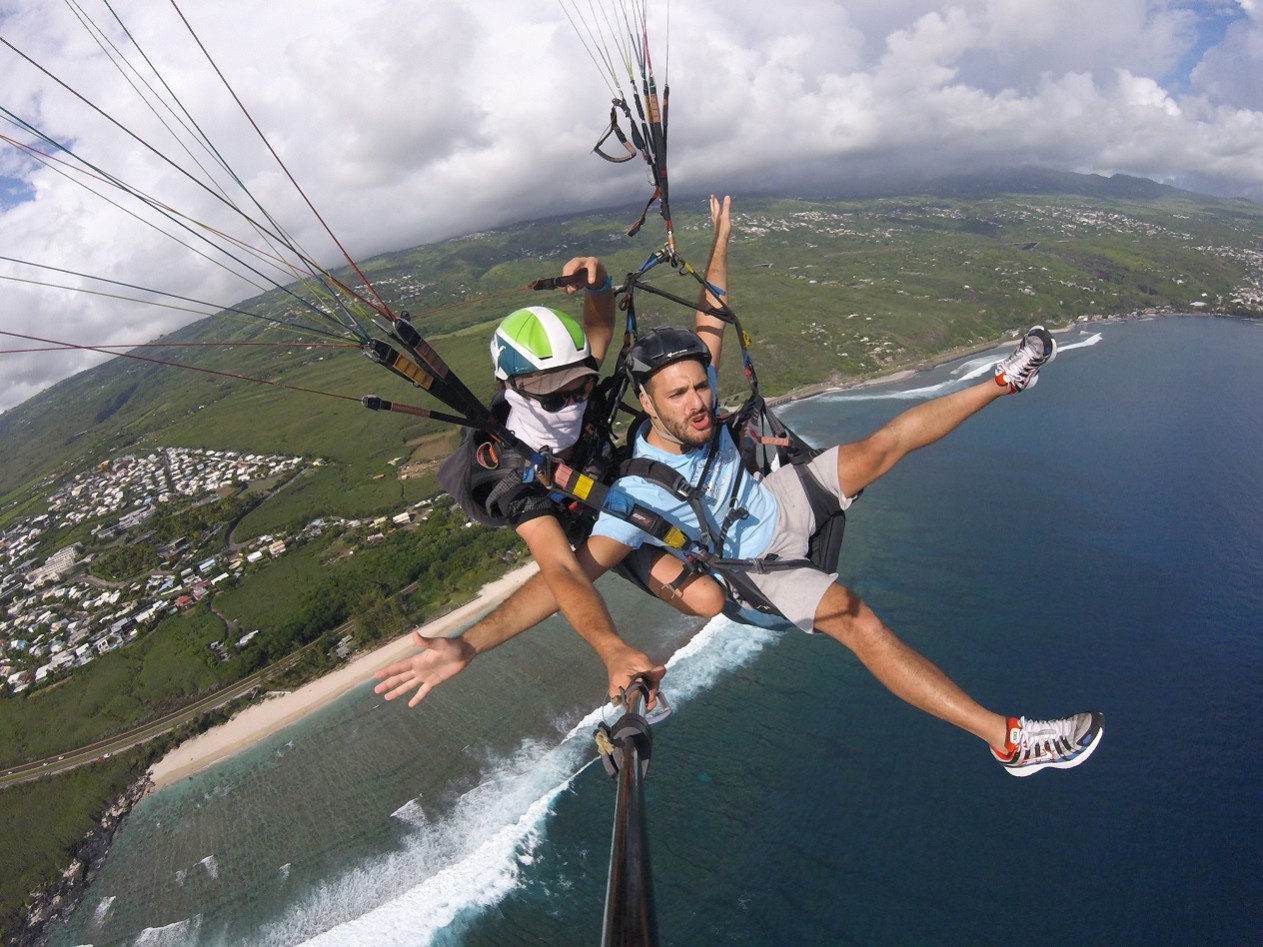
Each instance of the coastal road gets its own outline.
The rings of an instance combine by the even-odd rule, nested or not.
[[[0,789],[63,773],[85,764],[108,758],[115,753],[127,750],[161,736],[207,712],[217,709],[260,688],[270,676],[289,669],[309,650],[320,644],[319,639],[248,677],[213,693],[204,696],[176,711],[125,732],[56,756],[0,770]],[[349,619],[333,630],[335,637],[348,634],[355,620]],[[416,589],[418,583],[413,581],[398,591],[395,595],[405,595]]]
[[[53,757],[16,766],[0,771],[0,790],[10,786],[66,772],[82,765],[104,759],[147,742],[191,721],[203,714],[224,706],[262,687],[266,679],[275,673],[286,670],[298,661],[307,647],[219,691],[201,697],[180,709],[127,731]]]

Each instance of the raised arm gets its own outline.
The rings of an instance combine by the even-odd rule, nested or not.
[[[584,294],[582,325],[593,355],[599,366],[603,361],[613,336],[615,309],[612,281],[603,263],[597,257],[576,257],[566,263],[562,270],[563,276],[568,276],[583,268],[587,274],[587,283],[584,287],[564,286],[563,291],[570,295],[580,292]]]
[[[731,198],[726,196],[721,200],[712,194],[710,198],[710,206],[713,238],[709,261],[704,275],[708,284],[724,291],[725,295],[719,298],[704,285],[699,294],[699,306],[720,307],[729,304],[728,287],[728,246],[731,230],[730,214]],[[720,363],[725,322],[698,309],[695,318],[695,330],[710,349],[713,363],[717,370]]]

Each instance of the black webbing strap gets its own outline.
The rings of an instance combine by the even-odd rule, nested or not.
[[[660,514],[638,504],[631,504],[625,508],[611,501],[609,487],[594,478],[563,463],[556,462],[547,473],[550,479],[545,485],[553,487],[561,493],[593,509],[609,513],[630,523],[673,550],[683,549],[687,542],[685,534]]]

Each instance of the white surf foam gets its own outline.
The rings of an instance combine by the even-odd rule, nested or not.
[[[990,373],[1004,354],[995,353],[968,360],[952,370],[950,379],[932,385],[907,389],[889,389],[884,387],[860,388],[822,395],[812,401],[816,403],[867,401],[878,400],[924,400],[936,397],[967,386],[971,382]]]
[[[208,876],[211,880],[218,880],[218,864],[214,855],[208,855],[198,863],[205,869]]]
[[[108,915],[115,901],[115,896],[105,896],[98,904],[93,913],[93,921],[95,925],[100,925]]]
[[[402,851],[372,859],[316,891],[277,930],[262,932],[262,943],[291,943],[305,935],[308,947],[357,947],[391,941],[426,945],[463,911],[487,907],[500,901],[519,884],[522,870],[533,862],[555,800],[572,785],[574,778],[593,762],[592,733],[598,722],[611,719],[612,711],[604,706],[591,712],[554,746],[525,742],[511,757],[497,762],[481,783],[462,796],[454,808],[439,819],[429,819],[417,799],[392,812],[392,817],[414,829]],[[709,623],[669,660],[664,691],[677,712],[712,686],[724,673],[747,663],[760,651],[784,633],[745,627],[720,617]],[[384,881],[401,878],[420,879],[414,885],[379,904]]]
[[[950,378],[937,384],[910,389],[862,388],[821,395],[811,399],[815,404],[826,403],[883,400],[924,400],[940,396],[965,387],[976,379],[989,375],[997,363],[1010,352],[1006,349],[969,359],[952,370]],[[1058,354],[1097,344],[1102,340],[1102,334],[1097,332],[1088,338],[1074,342],[1058,342]]]
[[[1101,342],[1103,337],[1101,332],[1097,332],[1087,338],[1077,342],[1065,344],[1059,344],[1058,349],[1058,354],[1080,348],[1092,346]]]
[[[192,942],[196,937],[201,924],[201,914],[193,917],[158,928],[144,928],[133,942],[133,947],[182,947]]]

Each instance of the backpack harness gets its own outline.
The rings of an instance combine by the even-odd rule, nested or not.
[[[488,526],[513,525],[533,515],[555,512],[569,540],[576,545],[588,536],[601,511],[623,519],[640,529],[682,561],[686,567],[669,587],[674,597],[694,574],[711,572],[726,584],[730,599],[764,614],[780,614],[747,578],[748,574],[808,567],[835,572],[845,528],[845,514],[836,498],[802,467],[819,453],[776,417],[759,392],[748,337],[730,307],[701,305],[704,312],[734,325],[751,394],[741,408],[717,425],[699,483],[704,482],[718,453],[719,432],[726,426],[738,447],[741,459],[722,524],[713,525],[702,501],[702,491],[669,466],[643,458],[629,457],[630,447],[617,448],[610,433],[619,411],[631,411],[622,401],[628,382],[627,357],[637,332],[633,291],[637,287],[694,309],[697,304],[640,281],[649,270],[663,261],[693,277],[720,299],[724,295],[667,247],[655,252],[618,290],[626,317],[626,332],[613,375],[599,383],[591,396],[582,434],[569,462],[526,445],[505,428],[508,407],[501,393],[486,409],[412,326],[405,312],[391,330],[411,358],[405,358],[384,342],[365,349],[369,358],[463,412],[460,418],[367,396],[363,404],[371,409],[400,411],[464,425],[459,449],[440,466],[438,480],[471,519]],[[786,464],[794,465],[816,520],[807,558],[782,560],[773,556],[739,560],[722,556],[723,543],[731,526],[749,513],[735,504],[742,476],[764,476]],[[624,475],[639,476],[659,486],[693,510],[701,533],[695,541],[662,515],[632,501],[623,492],[611,493],[609,485]],[[616,570],[648,593],[647,563],[624,563]],[[535,281],[531,288],[549,289],[575,282],[577,275]]]
[[[654,484],[688,505],[699,525],[699,537],[681,547],[663,543],[686,567],[668,587],[674,597],[694,575],[709,571],[724,583],[731,599],[766,615],[781,614],[747,577],[751,574],[813,567],[827,573],[835,572],[845,531],[845,513],[836,498],[804,466],[820,453],[787,428],[769,409],[761,396],[755,395],[722,425],[717,426],[708,449],[708,456],[696,486],[673,468],[659,461],[634,457],[618,466],[618,476],[638,476]],[[771,556],[755,558],[731,558],[721,554],[732,525],[750,514],[736,503],[743,476],[764,475],[786,464],[793,466],[816,521],[806,558],[783,559]],[[705,483],[718,452],[719,435],[727,427],[738,445],[741,459],[729,491],[723,521],[715,525],[707,511],[700,484]],[[648,592],[647,577],[629,569],[619,572]]]

